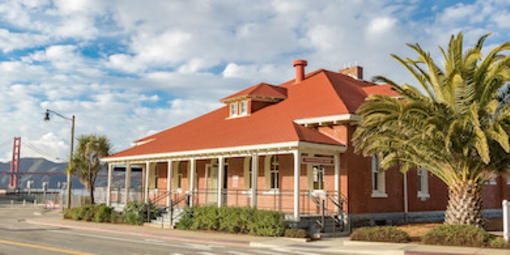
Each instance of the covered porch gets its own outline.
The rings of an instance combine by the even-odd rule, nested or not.
[[[142,168],[141,200],[146,202],[150,201],[163,207],[204,205],[249,207],[284,212],[298,222],[302,216],[319,215],[324,207],[332,213],[339,213],[344,200],[340,190],[340,154],[345,151],[345,146],[300,142],[283,143],[235,147],[161,154],[144,155],[107,159],[108,167],[108,180],[106,201],[107,205],[112,205],[113,200],[124,204],[134,199],[130,194],[131,169],[136,166]],[[114,167],[125,167],[125,185],[122,199],[112,194],[112,173]]]

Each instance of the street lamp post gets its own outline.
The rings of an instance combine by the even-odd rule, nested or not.
[[[70,152],[69,165],[67,173],[67,199],[66,206],[67,208],[71,208],[71,189],[72,179],[71,170],[73,154],[74,142],[75,120],[75,115],[72,115],[71,119],[59,113],[52,110],[46,109],[46,111],[44,121],[50,121],[50,114],[52,113],[66,120],[68,120],[72,122],[71,129]]]

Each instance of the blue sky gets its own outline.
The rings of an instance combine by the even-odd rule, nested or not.
[[[510,0],[468,1],[301,1],[297,0],[253,1],[208,1],[54,0],[33,0],[13,1],[5,0],[0,3],[0,116],[0,160],[9,160],[13,136],[21,136],[23,141],[43,150],[49,160],[66,160],[69,143],[69,122],[55,118],[47,124],[41,120],[46,107],[68,116],[77,115],[77,134],[97,133],[110,137],[116,151],[126,148],[136,139],[183,122],[220,106],[219,99],[239,90],[262,81],[275,84],[291,79],[293,75],[292,60],[300,58],[308,60],[308,72],[322,67],[333,71],[355,63],[364,66],[367,79],[374,75],[384,75],[400,82],[414,83],[403,69],[389,57],[390,53],[412,57],[412,52],[403,44],[418,42],[438,57],[437,45],[445,45],[452,33],[464,32],[467,44],[471,44],[480,36],[489,32],[493,33],[487,43],[489,48],[509,39],[510,29]],[[21,156],[41,156],[25,145]]]

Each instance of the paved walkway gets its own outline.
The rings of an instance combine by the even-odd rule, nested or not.
[[[45,217],[39,217],[36,219],[27,219],[26,223],[56,227],[95,231],[100,231],[108,233],[114,233],[167,240],[180,240],[188,242],[229,245],[234,246],[245,246],[270,248],[273,250],[299,250],[305,252],[321,252],[345,254],[365,254],[426,255],[439,254],[443,255],[452,254],[465,254],[510,255],[510,250],[498,249],[455,247],[436,246],[415,244],[398,244],[367,242],[357,242],[349,241],[347,237],[337,238],[328,238],[323,240],[305,243],[285,238],[280,238],[260,237],[249,235],[199,231],[187,231],[163,229],[149,226],[135,226],[120,224],[96,223],[67,220],[63,220],[59,214],[51,213]]]

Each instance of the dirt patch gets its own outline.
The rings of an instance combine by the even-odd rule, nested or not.
[[[399,229],[408,233],[410,237],[412,242],[418,242],[421,240],[421,236],[428,232],[431,229],[439,225],[441,225],[441,223],[440,223],[434,222],[436,223],[420,223],[406,224],[398,226],[396,227]]]
[[[429,230],[437,226],[443,224],[439,222],[434,222],[432,223],[418,223],[406,224],[397,226],[397,228],[408,233],[410,237],[412,242],[419,242],[422,235],[426,234]],[[492,218],[486,219],[485,226],[486,231],[502,231],[503,221],[502,223],[502,218]]]

